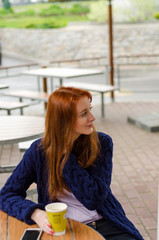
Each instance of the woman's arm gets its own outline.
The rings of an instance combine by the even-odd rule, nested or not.
[[[100,140],[101,144],[101,150],[100,154],[98,158],[93,165],[87,168],[88,169],[83,169],[78,163],[74,154],[71,154],[69,158],[64,167],[63,174],[64,180],[67,186],[75,196],[84,206],[90,210],[98,209],[99,205],[104,201],[107,196],[111,181],[112,167],[112,160],[113,144],[111,138],[107,135],[103,135]]]
[[[35,151],[36,147],[32,146],[31,148],[26,151],[21,161],[13,172],[0,192],[0,208],[1,210],[18,219],[24,221],[28,224],[32,224],[35,222],[34,221],[30,219],[30,217],[33,211],[37,208],[44,209],[44,206],[41,204],[37,204],[29,200],[25,199],[26,197],[26,191],[33,182],[36,182],[36,155]]]

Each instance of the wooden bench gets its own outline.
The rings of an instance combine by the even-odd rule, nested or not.
[[[119,89],[118,88],[118,87],[110,85],[96,84],[87,83],[81,82],[82,83],[70,82],[67,82],[63,83],[63,86],[68,87],[74,87],[84,89],[88,91],[97,92],[101,94],[101,107],[102,117],[106,116],[105,115],[104,110],[104,94],[109,92],[113,92]]]
[[[36,101],[25,103],[21,102],[5,101],[1,101],[0,99],[0,110],[7,110],[8,115],[11,115],[11,110],[20,109],[20,112],[22,116],[23,114],[23,109],[24,107],[28,107],[32,105],[40,103],[38,102],[40,101]]]
[[[2,93],[2,95],[13,97],[18,97],[20,100],[21,103],[23,98],[34,100],[38,100],[46,102],[48,102],[49,95],[48,93],[33,91],[25,90],[21,91],[17,90],[18,91],[10,91]]]

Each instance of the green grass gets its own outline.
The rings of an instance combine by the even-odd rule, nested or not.
[[[66,26],[68,22],[75,21],[87,21],[88,19],[89,18],[84,18],[81,20],[81,18],[77,17],[72,18],[67,18],[55,17],[57,18],[51,17],[46,17],[48,18],[42,17],[9,17],[6,19],[0,19],[0,27],[3,28],[28,28],[29,24],[31,26],[32,24],[32,28],[36,28],[36,25],[41,25],[41,28],[48,28],[46,27],[42,27],[43,24],[54,22],[54,26],[51,27],[53,28],[59,28],[64,27]],[[39,28],[38,26],[37,28]]]
[[[59,28],[64,27],[70,22],[80,22],[84,21],[103,22],[103,23],[107,22],[107,6],[105,1],[84,1],[80,1],[43,3],[37,4],[32,4],[20,6],[13,6],[10,11],[0,8],[0,27],[3,28]],[[159,15],[157,12],[154,16],[154,10],[148,9],[144,6],[140,6],[140,1],[138,0],[132,0],[136,2],[134,3],[139,5],[135,5],[134,9],[136,15],[135,16],[131,9],[117,8],[113,7],[113,17],[115,21],[116,16],[126,16],[126,22],[131,22],[144,21],[148,19],[147,15],[151,20],[153,15],[156,20],[159,19]],[[144,0],[142,0],[143,4],[144,4]],[[146,12],[149,10],[149,13]],[[149,0],[146,1],[149,2]]]
[[[79,2],[78,4],[74,2],[67,2],[69,3],[63,2],[65,3],[49,3],[33,4],[29,5],[12,7],[11,11],[7,11],[2,8],[0,8],[0,27],[3,28],[58,28],[65,27],[69,22],[80,21],[89,21],[87,14],[89,11],[89,6],[90,2]]]
[[[51,17],[46,19],[47,18],[33,17],[24,17],[20,18],[10,18],[4,19],[0,21],[0,27],[2,28],[6,27],[4,28],[51,28],[51,24],[52,24],[52,28],[58,28],[63,27],[67,25],[67,21],[65,21],[62,19],[58,19],[58,21]],[[50,27],[46,27],[47,25],[49,26],[50,24]],[[42,27],[43,26],[45,27]]]

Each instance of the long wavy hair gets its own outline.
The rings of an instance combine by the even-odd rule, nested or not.
[[[92,102],[92,96],[89,92],[84,90],[71,87],[61,87],[50,95],[48,102],[46,117],[45,122],[45,132],[44,136],[42,140],[42,146],[45,152],[46,157],[47,161],[46,164],[46,168],[48,172],[48,193],[51,200],[56,199],[58,193],[63,193],[63,189],[65,188],[68,190],[65,184],[62,176],[62,172],[65,164],[71,152],[75,154],[78,162],[82,168],[86,168],[93,164],[97,157],[99,153],[99,143],[98,136],[95,130],[89,135],[80,135],[74,142],[73,137],[73,130],[74,130],[77,118],[77,113],[76,106],[78,102],[81,98],[87,96]]]

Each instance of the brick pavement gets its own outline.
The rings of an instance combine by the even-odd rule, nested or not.
[[[112,189],[114,193],[123,206],[127,215],[133,222],[143,235],[145,240],[157,240],[157,234],[157,175],[159,152],[158,144],[159,142],[159,132],[151,133],[141,129],[127,122],[127,117],[131,114],[143,114],[153,112],[157,112],[159,108],[159,101],[155,102],[124,102],[108,103],[105,105],[106,117],[105,119],[101,119],[100,107],[97,105],[94,106],[93,111],[96,118],[96,130],[106,132],[112,137],[114,144],[113,170],[112,183]],[[18,144],[0,147],[0,161],[4,164],[15,164],[19,162],[22,156],[18,149]],[[4,173],[6,174],[0,174],[0,186],[1,188],[10,174]]]
[[[113,191],[122,204],[128,216],[134,223],[136,225],[143,235],[145,240],[156,240],[157,238],[156,234],[157,216],[157,174],[159,154],[159,150],[158,146],[159,142],[159,132],[155,133],[151,133],[136,127],[127,122],[127,117],[131,114],[142,114],[159,111],[159,102],[153,103],[145,103],[140,102],[135,103],[115,103],[106,105],[107,115],[106,120],[96,119],[97,130],[106,132],[112,136],[114,143],[114,163],[112,187]]]

